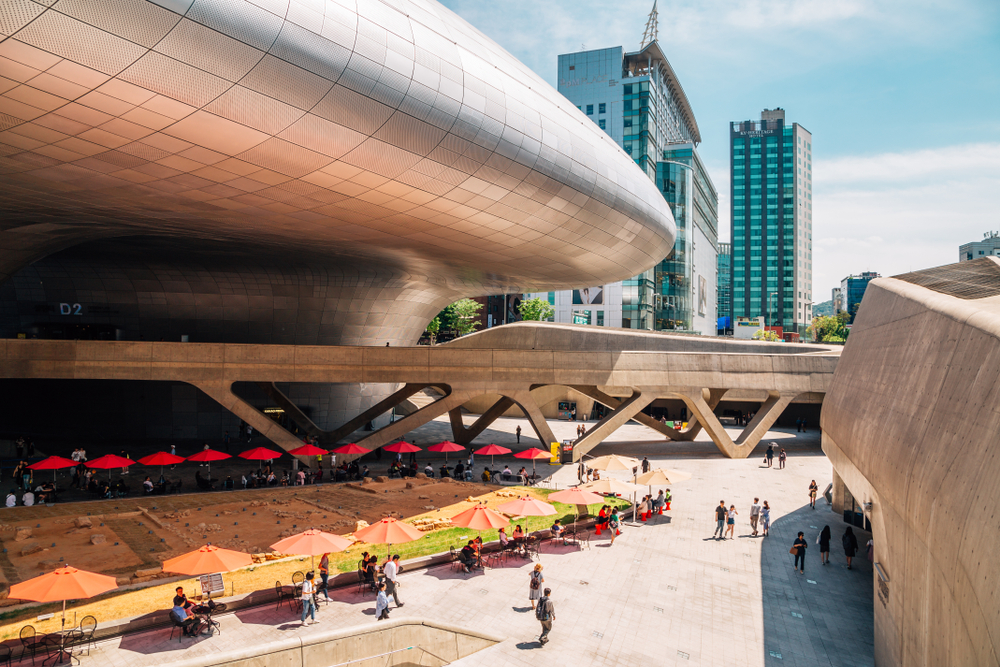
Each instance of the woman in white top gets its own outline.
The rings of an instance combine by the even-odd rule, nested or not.
[[[6,507],[15,507],[17,503],[15,492],[11,491],[6,498]]]
[[[308,614],[314,624],[316,621],[316,613],[315,602],[313,596],[315,588],[313,582],[315,576],[314,572],[308,572],[302,586],[301,593],[302,609],[301,624],[306,626],[306,620]]]
[[[727,522],[726,533],[728,533],[730,538],[734,540],[735,519],[738,514],[735,508],[735,505],[731,505],[727,517]]]

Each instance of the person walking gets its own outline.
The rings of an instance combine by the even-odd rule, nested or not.
[[[762,536],[764,537],[768,536],[769,529],[770,525],[770,508],[768,503],[766,500],[763,502],[763,506],[761,510],[762,532]]]
[[[731,505],[729,510],[727,514],[727,524],[726,531],[729,535],[731,539],[734,539],[735,521],[736,517],[738,513],[735,508],[735,505]]]
[[[779,455],[779,469],[784,469],[786,460],[786,453],[783,447],[782,449],[781,447]]]
[[[536,618],[540,621],[542,629],[539,639],[539,643],[544,646],[549,640],[548,636],[552,628],[552,624],[555,619],[554,606],[550,598],[551,592],[551,588],[545,588],[536,608]]]
[[[648,461],[648,457],[644,457],[641,463],[642,472],[645,473],[649,472],[650,468],[650,462]]]
[[[773,442],[768,445],[766,452],[766,463],[769,468],[773,466],[774,451],[775,443]]]
[[[542,574],[543,565],[539,563],[534,566],[533,571],[529,575],[529,600],[533,611],[536,607],[536,600],[540,600],[542,596],[542,583],[544,583],[544,578]]]
[[[398,583],[397,579],[399,570],[399,554],[394,554],[392,559],[387,561],[383,568],[383,572],[386,580],[386,593],[392,595],[397,607],[401,607],[405,604],[399,600],[398,593]]]
[[[521,429],[520,425],[519,424],[516,428],[515,432],[516,436],[516,440],[519,445],[520,442],[520,438],[522,430]]]
[[[842,545],[844,549],[847,562],[847,569],[852,569],[852,558],[856,555],[858,548],[858,542],[856,536],[854,535],[852,527],[848,526],[842,538]]]
[[[329,553],[324,553],[321,558],[320,565],[319,563],[321,581],[320,590],[322,590],[326,600],[330,600],[328,589],[329,567]]]
[[[712,534],[714,538],[717,534],[717,539],[725,539],[724,536],[725,526],[727,518],[727,512],[725,507],[724,500],[720,500],[719,506],[715,508],[715,515],[717,523],[717,527],[715,533]]]
[[[301,621],[302,626],[307,625],[306,620],[309,615],[313,624],[316,622],[316,610],[314,596],[315,587],[313,581],[316,573],[310,571],[307,573],[301,589],[301,602],[302,606]]]
[[[618,508],[613,508],[608,523],[608,528],[611,533],[611,545],[613,545],[616,538],[621,534],[619,529],[620,525],[620,520],[618,512]]]
[[[804,537],[804,533],[799,531],[797,538],[793,544],[790,552],[794,554],[795,558],[793,569],[797,567],[800,569],[800,574],[804,574],[805,556],[808,545]]]
[[[378,592],[376,600],[376,607],[375,612],[377,620],[386,620],[389,618],[388,599],[386,592],[386,586],[385,582],[380,582],[378,585]]]
[[[759,502],[759,498],[755,497],[750,510],[750,522],[752,530],[752,536],[758,536],[758,524],[762,508]]]
[[[820,548],[821,564],[826,566],[829,562],[829,557],[831,533],[830,527],[825,525],[817,539]]]
[[[581,460],[578,465],[578,477],[579,483],[583,484],[586,468],[581,458]]]
[[[815,506],[816,498],[818,490],[818,486],[815,480],[812,480],[809,486],[809,492],[810,504],[811,508],[815,510]]]

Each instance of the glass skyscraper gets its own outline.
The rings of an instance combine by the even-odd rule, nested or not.
[[[560,55],[558,59],[558,90],[587,117],[624,149],[658,187],[671,208],[677,225],[677,240],[671,255],[649,270],[624,282],[555,293],[556,321],[615,326],[637,329],[669,329],[714,335],[716,331],[716,303],[717,193],[695,149],[701,138],[691,107],[673,70],[654,39],[634,53],[625,53],[622,46]]]
[[[732,253],[730,243],[720,243],[718,247],[717,266],[717,304],[718,334],[725,335],[732,332],[732,293],[731,289]]]
[[[783,331],[804,335],[812,317],[812,220],[811,133],[797,123],[786,124],[784,109],[762,111],[761,121],[732,122],[730,126],[731,161],[732,316],[765,317],[767,326],[781,327]]]

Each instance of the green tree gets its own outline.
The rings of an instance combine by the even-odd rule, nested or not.
[[[555,311],[551,304],[546,300],[539,298],[535,298],[522,301],[519,307],[519,312],[523,320],[528,321],[547,321],[554,315]]]
[[[479,324],[476,320],[483,305],[471,299],[467,298],[458,301],[452,304],[445,309],[446,312],[450,311],[449,315],[452,323],[452,328],[461,336],[475,331]]]
[[[430,335],[431,339],[431,344],[434,344],[435,340],[441,329],[441,321],[440,316],[437,316],[427,325],[426,330]]]
[[[846,324],[850,321],[851,317],[849,313],[842,311],[835,316],[819,316],[814,318],[809,328],[815,341],[822,343],[844,343],[849,335],[849,329],[846,328]]]
[[[774,342],[781,342],[782,340],[775,331],[762,329],[756,332],[753,337],[753,340],[760,340]]]

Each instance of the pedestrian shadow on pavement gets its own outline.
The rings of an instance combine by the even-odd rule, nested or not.
[[[512,607],[512,611],[519,613],[525,613],[530,612],[535,610],[532,607],[528,606],[526,607]]]
[[[515,645],[519,650],[526,650],[539,649],[544,646],[538,640],[530,642],[521,642]]]
[[[814,510],[807,504],[772,522],[768,537],[760,539],[761,559],[760,563],[764,626],[763,656],[765,665],[807,664],[815,654],[826,656],[829,665],[874,666],[874,621],[873,568],[867,559],[865,546],[871,534],[853,526],[859,549],[850,571],[846,569],[846,560],[841,540],[849,523],[820,502]],[[794,556],[789,551],[800,530],[807,542],[805,575],[793,568]],[[822,566],[816,538],[826,524],[832,529],[830,565]]]
[[[454,567],[451,562],[449,564],[426,568],[423,573],[423,576],[429,576],[444,581],[466,580],[477,576],[481,576],[485,574],[484,568],[474,568],[468,573]]]
[[[200,634],[195,637],[183,637],[179,642],[176,637],[177,631],[170,633],[171,627],[167,626],[162,628],[145,632],[133,633],[124,635],[119,645],[119,649],[147,655],[185,650],[212,638],[218,634],[208,635]]]

